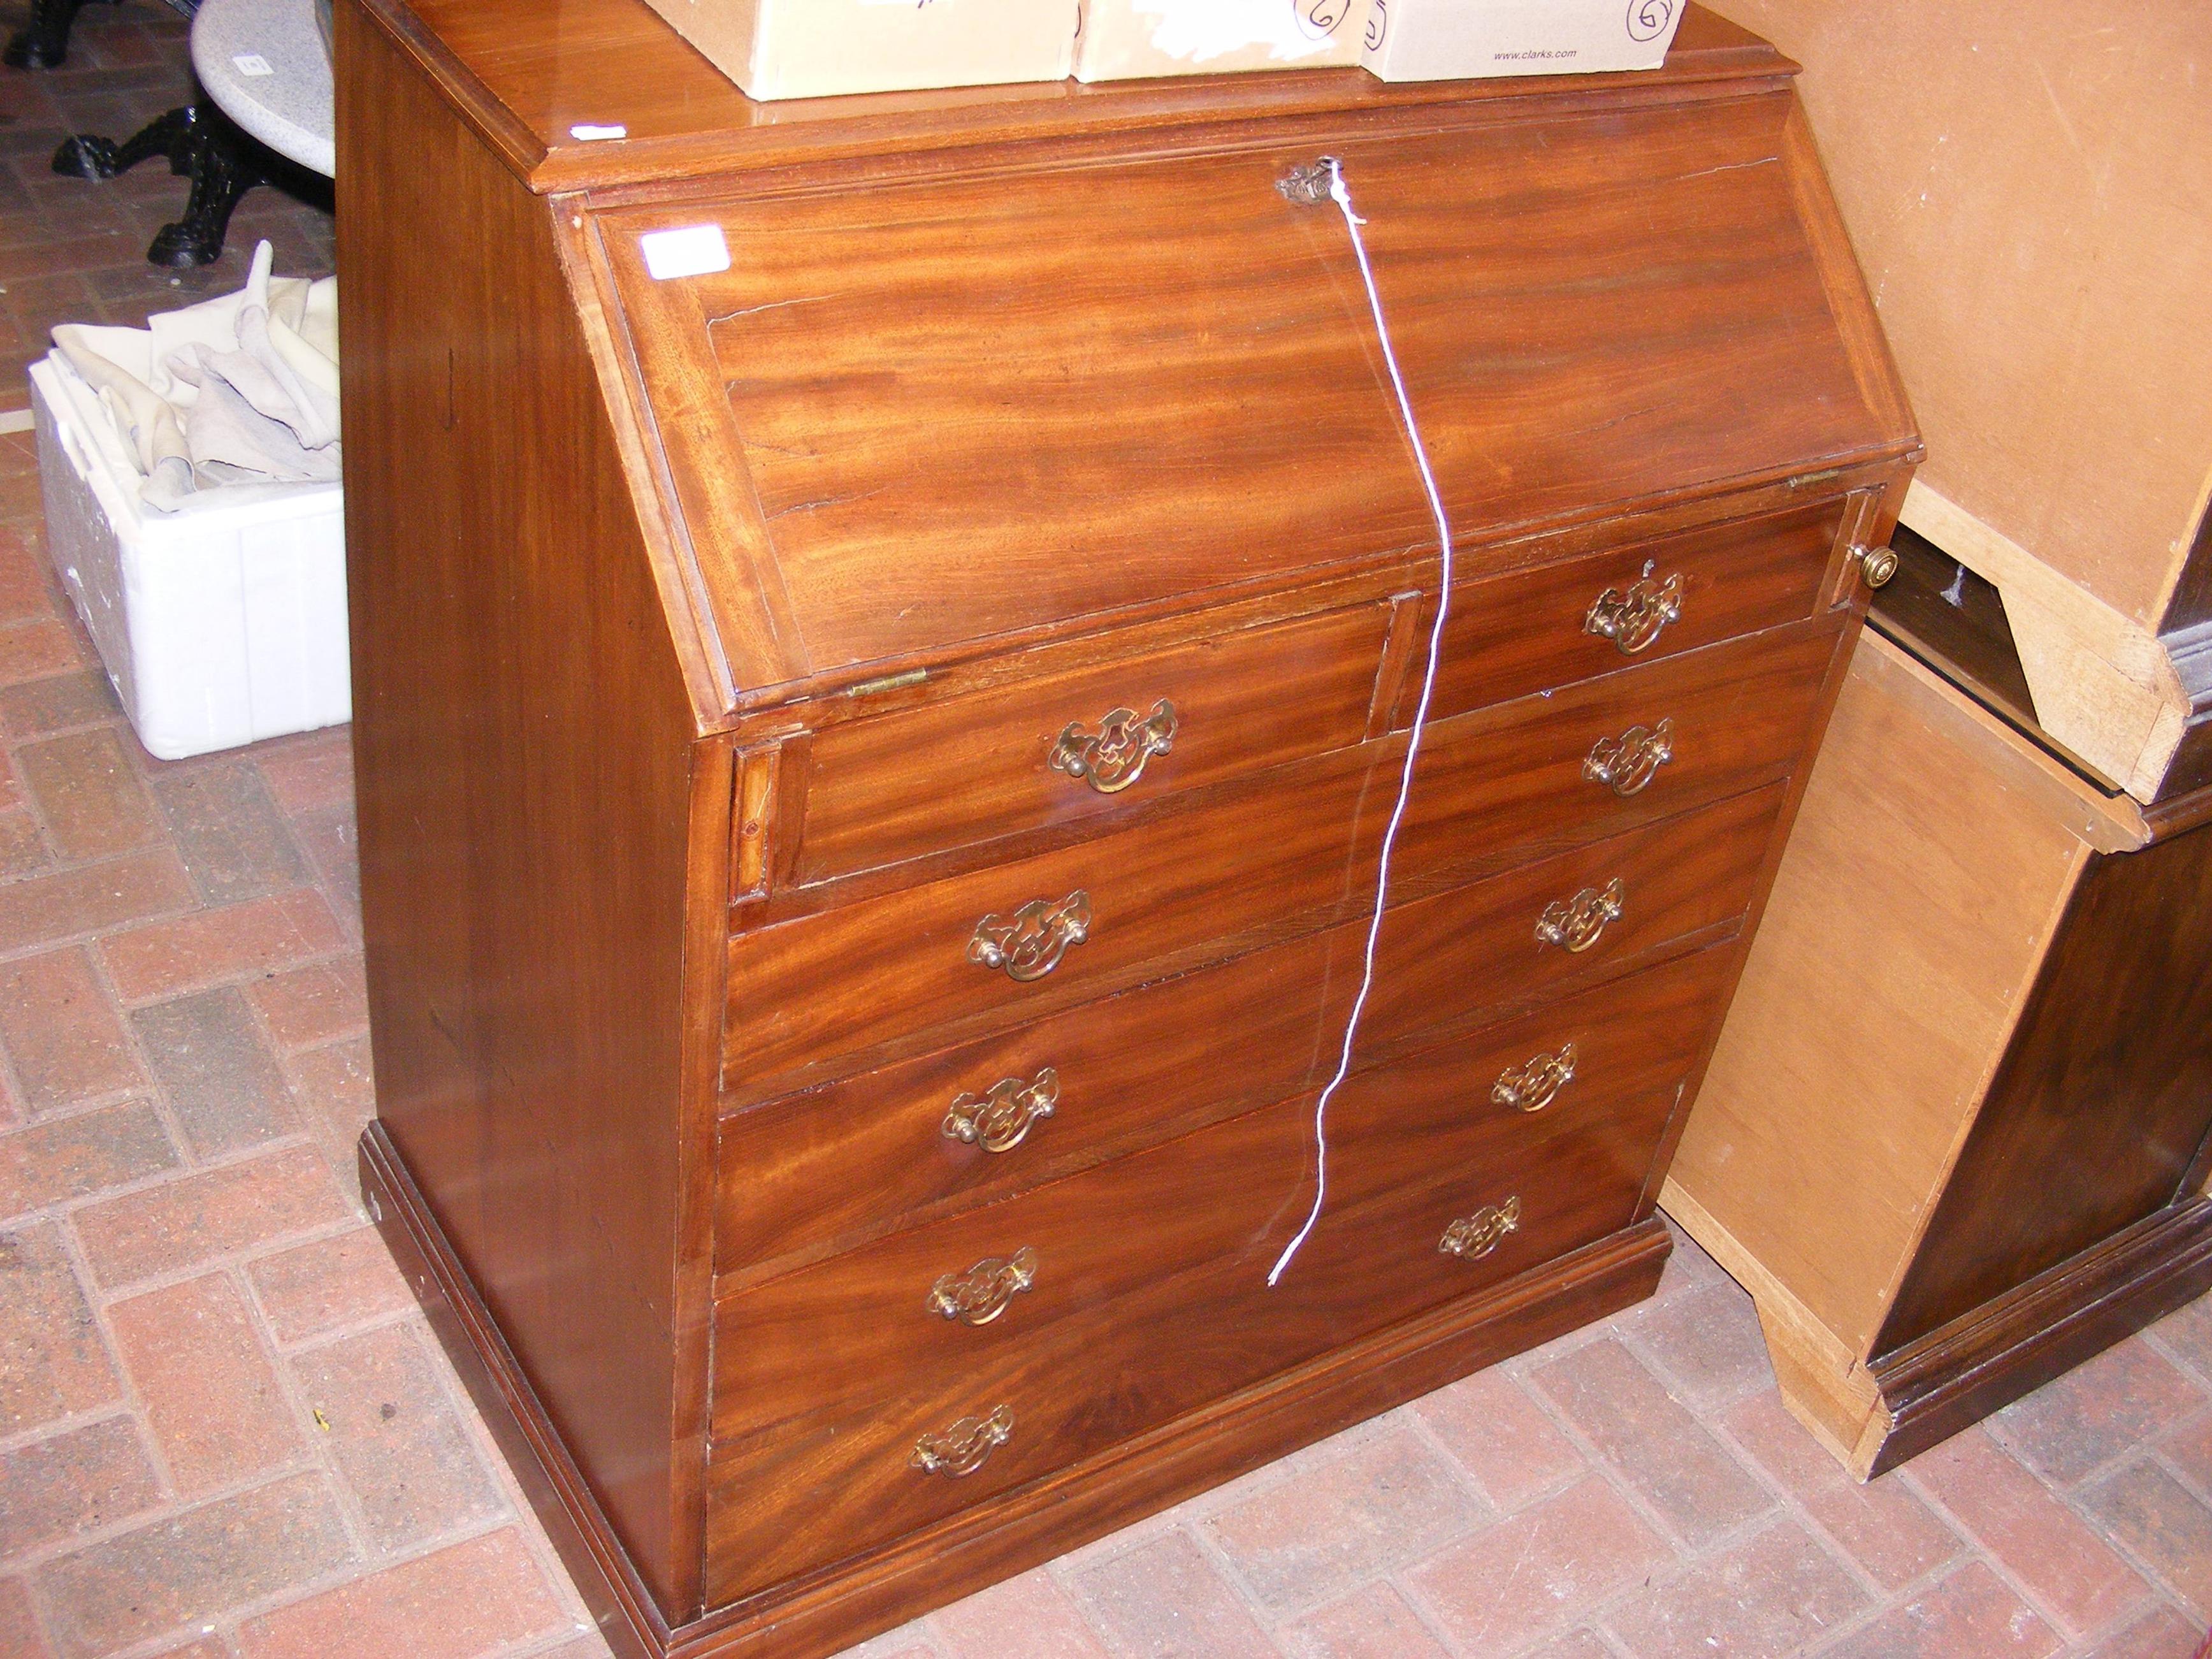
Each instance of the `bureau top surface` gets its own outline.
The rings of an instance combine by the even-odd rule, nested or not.
[[[1531,538],[1901,459],[1917,441],[1778,53],[1693,8],[1666,68],[1648,73],[1389,87],[1356,70],[752,105],[635,0],[367,0],[534,190],[578,188],[549,208],[615,414],[670,607],[698,641],[694,701],[706,721],[1123,623],[1370,577],[1410,586],[1433,581],[1437,540],[1418,451],[1431,460],[1468,576],[1515,562]],[[1346,216],[1281,186],[1328,155],[1348,185],[1422,444],[1401,416]],[[576,121],[624,125],[628,140],[576,146],[560,136]]]
[[[1795,72],[1796,66],[1757,37],[1693,4],[1687,9],[1665,66],[1638,74],[1387,85],[1357,70],[1180,78],[1091,85],[1066,82],[763,103],[750,100],[641,0],[367,0],[531,187],[544,191],[604,187],[738,168],[1081,133],[1127,133],[1188,123],[1332,112],[1350,115],[1426,105],[1500,102],[1536,97],[1562,88],[1631,85],[1648,90]],[[577,127],[624,131],[620,140],[575,137]]]

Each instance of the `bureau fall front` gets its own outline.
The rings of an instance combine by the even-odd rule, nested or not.
[[[379,1117],[362,1143],[368,1193],[618,1652],[828,1653],[1649,1293],[1668,1249],[1653,1205],[1848,657],[1918,446],[1779,56],[1693,9],[1665,69],[1644,75],[1386,87],[1354,71],[750,105],[635,0],[369,0],[340,9],[340,171],[357,765]],[[1267,1275],[1316,1199],[1315,1096],[1333,1073],[1361,969],[1438,599],[1439,541],[1343,216],[1285,185],[1328,156],[1350,185],[1458,566],[1348,1075],[1330,1104],[1327,1201],[1278,1285]]]

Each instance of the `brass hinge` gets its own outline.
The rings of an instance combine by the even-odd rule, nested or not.
[[[922,668],[858,683],[847,690],[844,695],[850,698],[860,698],[905,689],[923,684],[928,678],[928,670]]]

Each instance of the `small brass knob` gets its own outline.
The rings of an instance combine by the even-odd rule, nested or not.
[[[1858,550],[1863,576],[1869,588],[1879,589],[1889,582],[1895,574],[1899,563],[1898,555],[1889,547],[1869,548],[1863,546]]]

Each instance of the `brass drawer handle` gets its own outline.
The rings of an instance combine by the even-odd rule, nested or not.
[[[985,1419],[963,1419],[939,1434],[924,1434],[917,1442],[909,1460],[909,1466],[921,1472],[957,1479],[972,1474],[984,1465],[993,1450],[1010,1438],[1015,1422],[1010,1406],[1001,1404]]]
[[[931,1310],[946,1318],[980,1327],[989,1324],[1005,1312],[1013,1297],[1033,1285],[1038,1261],[1033,1249],[1023,1246],[1009,1259],[986,1258],[963,1273],[946,1273],[936,1280],[928,1300]]]
[[[1161,698],[1148,716],[1140,718],[1133,708],[1116,708],[1104,717],[1096,735],[1088,732],[1080,722],[1070,723],[1062,732],[1048,757],[1048,766],[1102,794],[1116,794],[1138,781],[1152,755],[1170,752],[1177,728],[1177,714],[1170,702]]]
[[[1586,951],[1596,944],[1607,926],[1623,914],[1626,886],[1617,877],[1607,883],[1604,889],[1583,888],[1571,899],[1554,902],[1545,909],[1534,931],[1538,943],[1561,946],[1572,954]]]
[[[1557,1054],[1540,1054],[1520,1066],[1510,1068],[1500,1074],[1493,1085],[1492,1097],[1494,1103],[1527,1113],[1536,1113],[1551,1104],[1563,1087],[1574,1078],[1579,1056],[1576,1043],[1569,1042]]]
[[[1045,1067],[1027,1085],[1017,1077],[1001,1079],[984,1096],[964,1092],[953,1102],[941,1127],[945,1137],[968,1144],[981,1144],[986,1152],[1003,1153],[1020,1146],[1036,1121],[1054,1116],[1059,1095],[1059,1079],[1055,1068]]]
[[[1592,747],[1583,766],[1583,778],[1611,789],[1619,797],[1626,799],[1641,793],[1673,757],[1672,740],[1674,731],[1671,717],[1659,720],[1654,727],[1633,725],[1617,738],[1601,738]]]
[[[1885,586],[1894,577],[1899,564],[1898,555],[1889,547],[1871,547],[1863,544],[1854,544],[1847,555],[1856,561],[1860,574],[1869,588],[1878,589]]]
[[[1609,586],[1592,605],[1586,617],[1585,632],[1612,640],[1625,656],[1640,653],[1654,641],[1666,626],[1680,618],[1684,583],[1679,572],[1656,584],[1648,578],[1637,581],[1625,593]]]
[[[1469,1216],[1452,1221],[1439,1241],[1439,1251],[1469,1261],[1492,1254],[1507,1235],[1517,1231],[1521,1214],[1521,1201],[1516,1194],[1508,1199],[1504,1206],[1485,1206]]]
[[[1089,895],[1080,889],[1059,902],[1036,900],[1024,905],[1010,918],[990,914],[978,923],[968,950],[969,959],[989,969],[1002,969],[1016,982],[1033,981],[1054,971],[1068,948],[1086,940],[1092,919]]]

